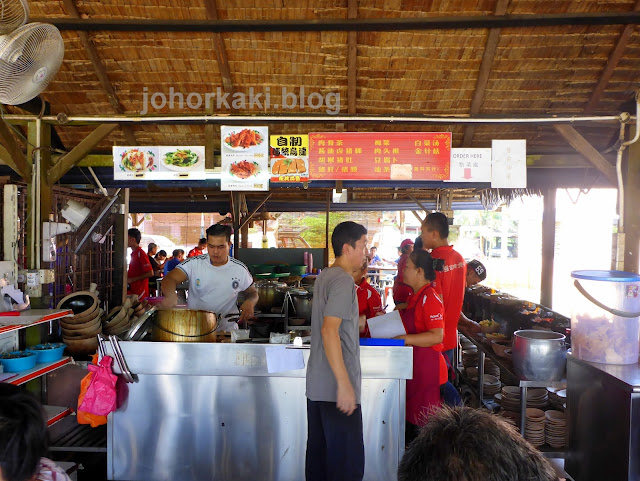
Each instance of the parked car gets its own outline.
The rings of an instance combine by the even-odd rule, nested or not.
[[[158,250],[165,250],[170,258],[172,254],[173,250],[178,249],[183,249],[185,252],[185,257],[191,248],[187,248],[181,245],[177,245],[167,237],[160,235],[153,234],[151,235],[142,235],[140,245],[143,250],[147,253],[147,248],[149,243],[154,243],[158,245]]]

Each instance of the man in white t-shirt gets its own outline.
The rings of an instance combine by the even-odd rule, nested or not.
[[[255,306],[258,300],[258,293],[253,283],[253,279],[246,265],[228,255],[231,243],[231,227],[220,224],[214,224],[207,229],[207,253],[202,255],[188,258],[167,274],[162,281],[162,287],[165,298],[161,307],[166,308],[174,307],[177,303],[176,286],[185,280],[189,279],[188,302],[188,309],[212,311],[222,318],[230,314],[238,314],[237,301],[238,295],[242,293],[246,299],[240,307],[239,321],[245,321],[253,317]],[[237,324],[226,325],[221,323],[219,330],[227,330],[237,328]]]

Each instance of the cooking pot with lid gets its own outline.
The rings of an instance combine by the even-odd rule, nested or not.
[[[286,283],[269,280],[256,281],[255,286],[258,292],[259,297],[256,309],[264,312],[269,311],[273,307],[281,307],[284,302],[285,292],[287,287]]]
[[[312,307],[312,294],[305,289],[299,288],[292,288],[288,290],[291,297],[294,312],[290,312],[289,315],[293,317],[304,318],[308,321],[311,319]]]

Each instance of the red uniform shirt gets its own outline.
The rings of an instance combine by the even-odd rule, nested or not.
[[[444,270],[441,272],[436,272],[436,290],[441,296],[444,306],[444,316],[445,322],[443,348],[445,351],[453,349],[457,346],[457,327],[460,316],[464,298],[466,271],[466,263],[461,255],[450,246],[442,246],[432,250],[431,254],[433,258],[444,259]]]
[[[189,252],[187,256],[188,258],[196,256],[203,255],[203,251],[201,250],[197,247],[196,247],[189,251]]]
[[[359,315],[365,315],[367,319],[373,318],[379,313],[384,312],[381,297],[377,291],[369,284],[365,277],[360,284],[356,284],[356,291],[359,308]],[[361,333],[361,337],[370,337],[369,329],[367,324],[364,332]]]
[[[403,254],[400,258],[398,264],[398,271],[393,287],[393,297],[395,304],[403,303],[407,302],[408,297],[413,293],[412,288],[407,285],[403,283],[403,271],[409,256],[409,254]]]
[[[414,309],[414,321],[417,333],[426,332],[433,329],[445,329],[445,308],[441,298],[436,291],[434,283],[425,286],[416,293],[409,297],[407,310]],[[446,383],[448,379],[448,372],[446,362],[443,356],[440,354],[439,369],[439,376],[440,384]],[[430,347],[438,352],[443,352],[443,342]]]
[[[142,248],[138,247],[131,253],[131,262],[130,262],[127,274],[129,278],[139,276],[147,272],[153,272],[148,256],[143,250]],[[129,283],[129,288],[127,292],[129,294],[137,294],[140,300],[146,297],[149,297],[149,278],[144,279]]]

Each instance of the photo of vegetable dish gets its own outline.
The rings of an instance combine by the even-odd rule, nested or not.
[[[237,162],[233,163],[230,167],[229,172],[232,176],[242,179],[246,179],[250,177],[258,175],[259,171],[259,166],[257,162],[251,162],[244,160]]]
[[[133,148],[122,152],[120,169],[123,171],[139,172],[148,171],[155,171],[157,166],[154,163],[154,153],[150,151],[144,151],[137,148]]]
[[[231,132],[224,140],[225,144],[230,148],[236,150],[242,150],[250,148],[250,147],[260,145],[264,140],[259,132],[251,129],[244,129],[239,132]]]
[[[190,149],[177,149],[165,153],[162,157],[162,161],[165,167],[171,170],[187,170],[199,163],[200,157],[198,153]]]

